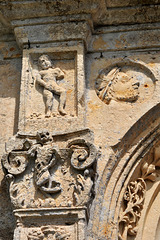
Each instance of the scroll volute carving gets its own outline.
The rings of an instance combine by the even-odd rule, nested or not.
[[[79,170],[83,170],[89,167],[93,164],[96,159],[96,156],[97,154],[95,146],[91,143],[88,142],[83,139],[75,139],[68,144],[68,148],[72,149],[71,164],[75,169]]]
[[[4,154],[2,158],[2,163],[4,167],[4,168],[8,170],[8,173],[15,175],[17,175],[24,172],[28,163],[28,161],[27,154],[21,151],[17,152],[12,152],[8,154]]]
[[[76,182],[74,188],[74,193],[73,193],[75,204],[76,206],[83,205],[87,205],[90,201],[94,195],[93,188],[96,174],[96,170],[94,164],[96,161],[97,156],[97,152],[95,146],[91,143],[82,139],[75,139],[68,144],[68,147],[72,150],[71,163],[72,167],[79,171],[79,173],[76,178]]]
[[[2,164],[5,169],[6,169],[9,174],[18,175],[24,172],[27,166],[29,158],[28,157],[27,152],[31,146],[31,142],[27,139],[25,139],[22,143],[20,148],[12,151],[3,155],[2,158]]]

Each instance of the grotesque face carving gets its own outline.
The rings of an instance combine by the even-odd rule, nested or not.
[[[112,70],[107,74],[104,73],[106,72],[102,72],[99,76],[96,82],[96,90],[97,94],[101,100],[108,104],[112,99],[118,101],[120,101],[133,102],[137,100],[139,95],[139,87],[140,83],[135,79],[131,77],[128,76],[127,73],[121,72],[122,71],[118,68],[115,68]]]
[[[45,70],[49,69],[52,65],[51,59],[50,59],[48,55],[44,55],[40,56],[38,60],[38,64],[41,68],[41,69]]]
[[[37,134],[37,142],[43,144],[44,144],[52,140],[52,139],[48,131],[46,130],[41,130],[43,131],[38,131]]]

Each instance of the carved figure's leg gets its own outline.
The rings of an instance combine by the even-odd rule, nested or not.
[[[60,98],[59,109],[60,114],[65,115],[67,114],[64,110],[65,105],[66,101],[66,90],[64,89],[62,89],[60,94]]]
[[[43,95],[45,99],[46,113],[46,117],[50,117],[52,112],[53,100],[53,96],[52,92],[51,92],[48,90],[44,88],[43,93]]]
[[[53,92],[58,95],[60,96],[59,105],[58,109],[60,114],[62,115],[66,115],[67,114],[64,109],[66,101],[66,91],[62,86],[61,88],[58,84],[54,84],[54,86],[52,83]]]

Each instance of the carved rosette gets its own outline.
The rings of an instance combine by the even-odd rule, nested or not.
[[[52,136],[51,136],[48,131],[38,131],[36,136],[31,136],[16,137],[18,144],[15,143],[12,150],[3,155],[2,160],[2,164],[5,170],[7,178],[10,179],[10,198],[15,209],[28,208],[62,207],[87,206],[91,202],[93,195],[93,190],[96,173],[96,164],[97,152],[95,147],[92,143],[85,139],[78,138],[72,139],[65,144],[63,149],[58,146],[54,141]]]

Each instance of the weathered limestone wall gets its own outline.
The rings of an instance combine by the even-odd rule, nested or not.
[[[20,84],[22,63],[21,62],[21,53],[17,49],[18,47],[15,40],[14,40],[12,35],[9,35],[1,37],[0,42],[0,70],[1,74],[0,87],[0,103],[1,107],[0,118],[0,154],[1,158],[4,153],[5,147],[5,142],[17,132],[18,126],[18,114],[20,91]],[[0,192],[0,220],[1,230],[0,239],[13,239],[13,231],[15,224],[7,188],[6,183],[4,179],[4,174],[1,165],[0,176],[1,181]]]
[[[0,28],[2,32],[0,36],[0,101],[1,105],[0,120],[0,156],[2,163],[0,170],[0,240],[33,240],[38,239],[101,240],[105,239],[132,240],[158,240],[160,232],[159,227],[159,160],[160,156],[159,129],[160,56],[159,51],[159,1],[133,1],[83,1],[18,1],[0,2]],[[151,224],[153,231],[149,231]]]

